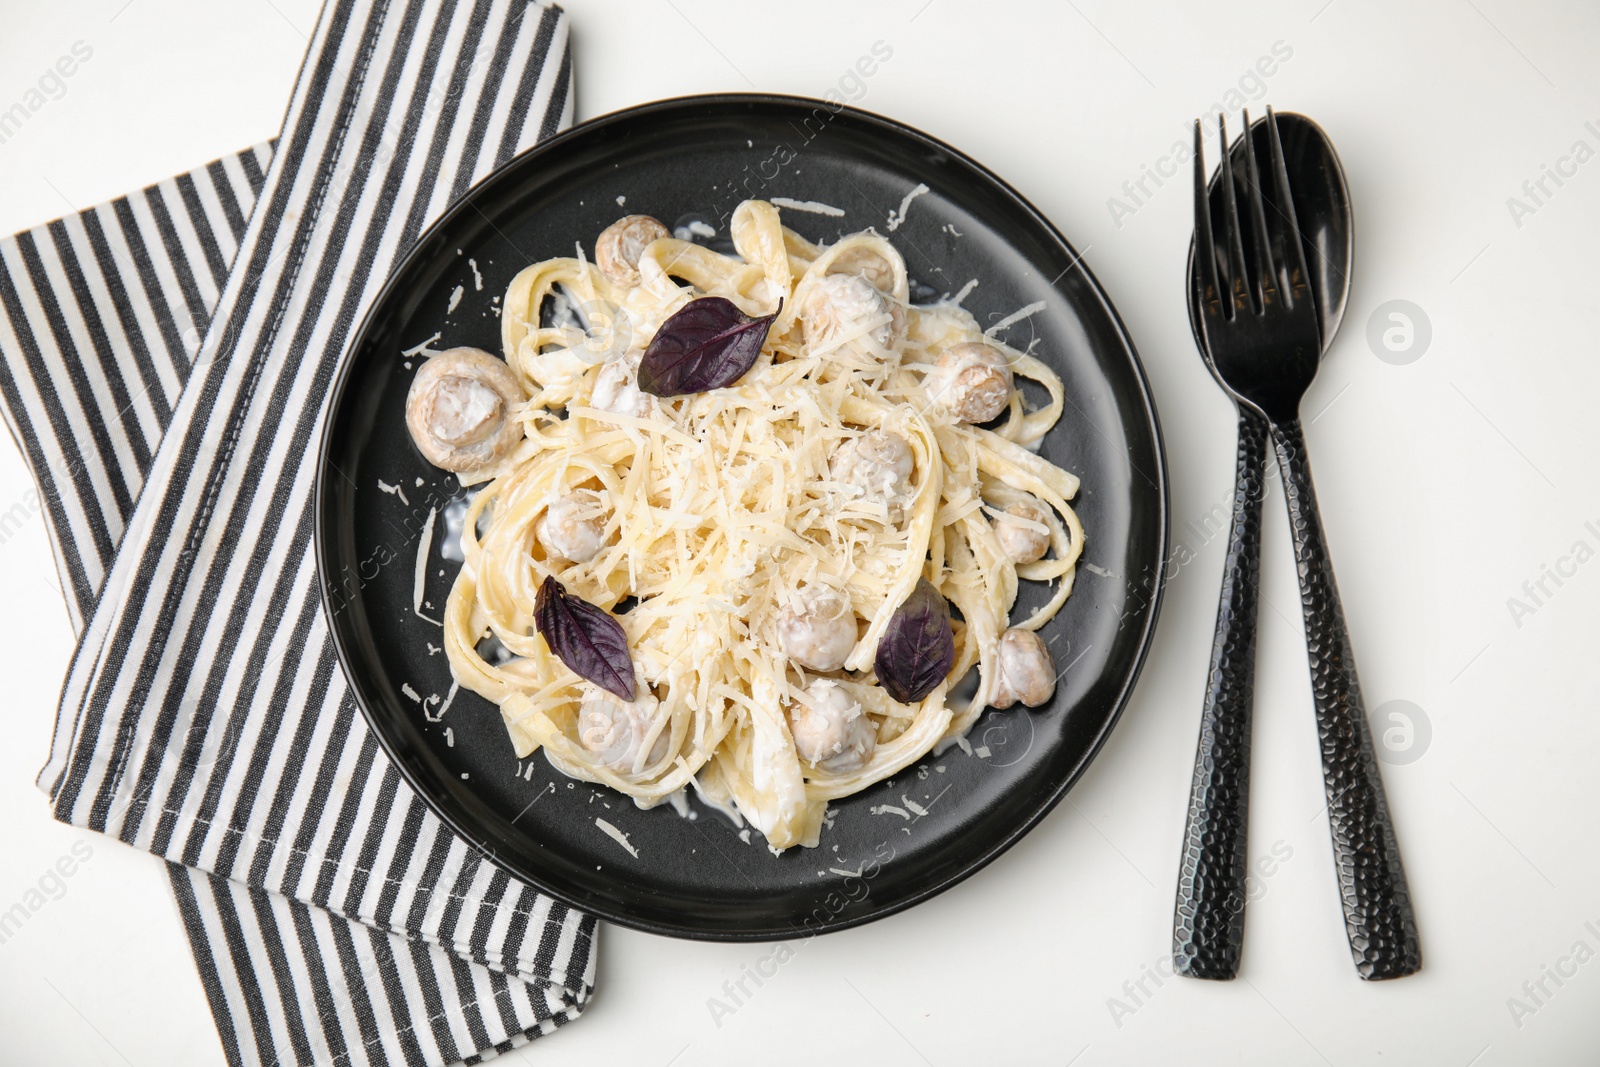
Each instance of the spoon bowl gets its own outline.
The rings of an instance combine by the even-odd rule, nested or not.
[[[1342,166],[1328,136],[1314,120],[1295,112],[1275,112],[1282,149],[1321,334],[1322,353],[1327,353],[1347,308],[1353,259],[1353,217],[1349,189]],[[1244,174],[1246,144],[1256,143],[1258,173],[1269,173],[1265,136],[1240,137],[1229,150],[1234,173]],[[1204,348],[1194,287],[1190,286],[1187,304],[1191,328],[1198,347]],[[1208,184],[1214,217],[1220,217],[1222,211],[1221,168]],[[1187,268],[1191,279],[1195,270],[1194,243],[1191,239]],[[1262,192],[1270,210],[1275,192],[1269,182]],[[1264,116],[1252,123],[1252,130],[1266,121]],[[1247,256],[1255,244],[1246,240]]]

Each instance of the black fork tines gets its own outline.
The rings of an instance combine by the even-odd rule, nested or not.
[[[1242,167],[1235,166],[1224,115],[1218,114],[1218,198],[1221,206],[1214,207],[1209,193],[1201,120],[1195,120],[1194,137],[1195,228],[1202,308],[1229,320],[1244,312],[1259,314],[1279,299],[1292,308],[1297,298],[1308,299],[1308,275],[1275,114],[1269,106],[1264,120],[1252,124],[1248,111],[1243,112]],[[1269,173],[1262,173],[1264,155]]]
[[[1200,118],[1194,121],[1194,177],[1195,261],[1198,268],[1193,281],[1198,290],[1196,303],[1204,315],[1215,315],[1227,312],[1221,306],[1219,281],[1208,190],[1208,178],[1204,158],[1202,124]]]
[[[1256,287],[1250,280],[1245,259],[1238,205],[1238,186],[1229,149],[1225,116],[1219,113],[1219,142],[1221,149],[1219,186],[1222,192],[1225,252],[1228,275],[1227,290],[1230,295],[1234,315],[1249,312],[1258,312],[1261,306],[1254,300]]]
[[[1277,247],[1280,263],[1287,276],[1285,291],[1288,300],[1292,305],[1297,298],[1311,300],[1309,277],[1296,211],[1290,189],[1286,164],[1275,114],[1269,105],[1266,124],[1274,183],[1276,206],[1281,222],[1277,229],[1280,238]]]
[[[1256,143],[1261,134],[1252,126],[1248,110],[1244,110],[1242,117],[1244,132],[1241,136],[1244,143],[1246,199],[1250,205],[1249,222],[1253,237],[1252,247],[1255,257],[1253,290],[1257,300],[1256,306],[1259,311],[1270,301],[1276,299],[1278,269],[1269,240],[1269,228],[1257,160]],[[1270,113],[1266,125],[1272,124]]]

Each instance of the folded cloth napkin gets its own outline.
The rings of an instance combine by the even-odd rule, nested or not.
[[[320,18],[278,140],[0,243],[0,406],[35,475],[79,643],[64,687],[50,759],[40,777],[59,819],[107,833],[164,857],[226,1054],[231,1064],[445,1064],[509,1050],[577,1016],[593,990],[595,922],[510,879],[439,822],[405,784],[370,735],[345,686],[320,613],[310,541],[313,470],[322,405],[343,345],[393,266],[430,220],[490,169],[571,122],[571,61],[563,12],[524,0],[329,0]]]

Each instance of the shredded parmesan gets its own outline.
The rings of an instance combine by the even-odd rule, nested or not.
[[[450,707],[459,689],[459,683],[453,682],[437,712],[431,714],[424,708],[425,717],[430,722],[439,722]]]
[[[437,515],[437,508],[431,508],[421,532],[414,568],[413,611],[418,617],[436,625],[443,626],[442,622],[423,613],[426,571],[430,559],[434,527]]]
[[[887,228],[889,232],[894,232],[904,223],[911,203],[918,197],[929,192],[929,187],[925,184],[919,183],[904,196],[897,211],[891,211],[887,221]]]
[[[421,354],[430,357],[440,353],[430,346],[441,339],[442,333],[437,332],[413,348],[402,350],[401,356],[408,359]]]
[[[815,201],[803,201],[782,197],[771,197],[770,202],[779,207],[804,212],[819,214],[834,217],[842,217],[846,214],[844,210],[827,204]]]
[[[986,337],[992,338],[1006,328],[1035,314],[1047,306],[1044,301],[1038,301],[1029,304],[1000,320],[985,331]]]
[[[596,818],[595,825],[603,832],[623,847],[633,858],[638,858],[639,852],[631,843],[627,834],[602,818]]]
[[[691,241],[694,237],[709,238],[716,236],[717,230],[704,221],[695,219],[682,226],[677,227],[674,232],[674,236],[680,240]]]

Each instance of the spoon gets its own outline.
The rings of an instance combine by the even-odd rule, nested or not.
[[[1353,262],[1353,215],[1349,191],[1342,166],[1327,134],[1311,119],[1298,113],[1275,111],[1276,119],[1322,335],[1322,352],[1326,354],[1345,314],[1350,288],[1350,272]],[[1187,299],[1190,324],[1197,346],[1204,346],[1192,284]],[[1244,174],[1244,138],[1241,134],[1230,150],[1235,174]],[[1217,176],[1208,185],[1215,212],[1221,212],[1221,195]],[[1194,269],[1194,242],[1191,238],[1187,267],[1192,278]],[[1263,151],[1258,154],[1258,167],[1268,165]],[[1263,117],[1252,124],[1252,128],[1266,121]]]
[[[1248,871],[1248,794],[1262,498],[1270,428],[1264,416],[1240,406],[1232,518],[1192,786],[1175,912],[1173,953],[1176,972],[1189,977],[1226,980],[1236,977],[1241,956]],[[1330,140],[1314,121],[1293,112],[1275,113],[1320,330],[1321,353],[1326,353],[1343,317],[1348,299],[1353,251],[1353,221],[1348,186]],[[1230,148],[1233,175],[1247,174],[1244,152],[1251,140],[1264,147],[1257,157],[1257,173],[1270,173],[1264,137],[1240,137]],[[1204,350],[1195,285],[1195,245],[1191,240],[1188,262],[1188,311],[1197,346]],[[1207,186],[1215,218],[1222,213],[1221,168]]]

